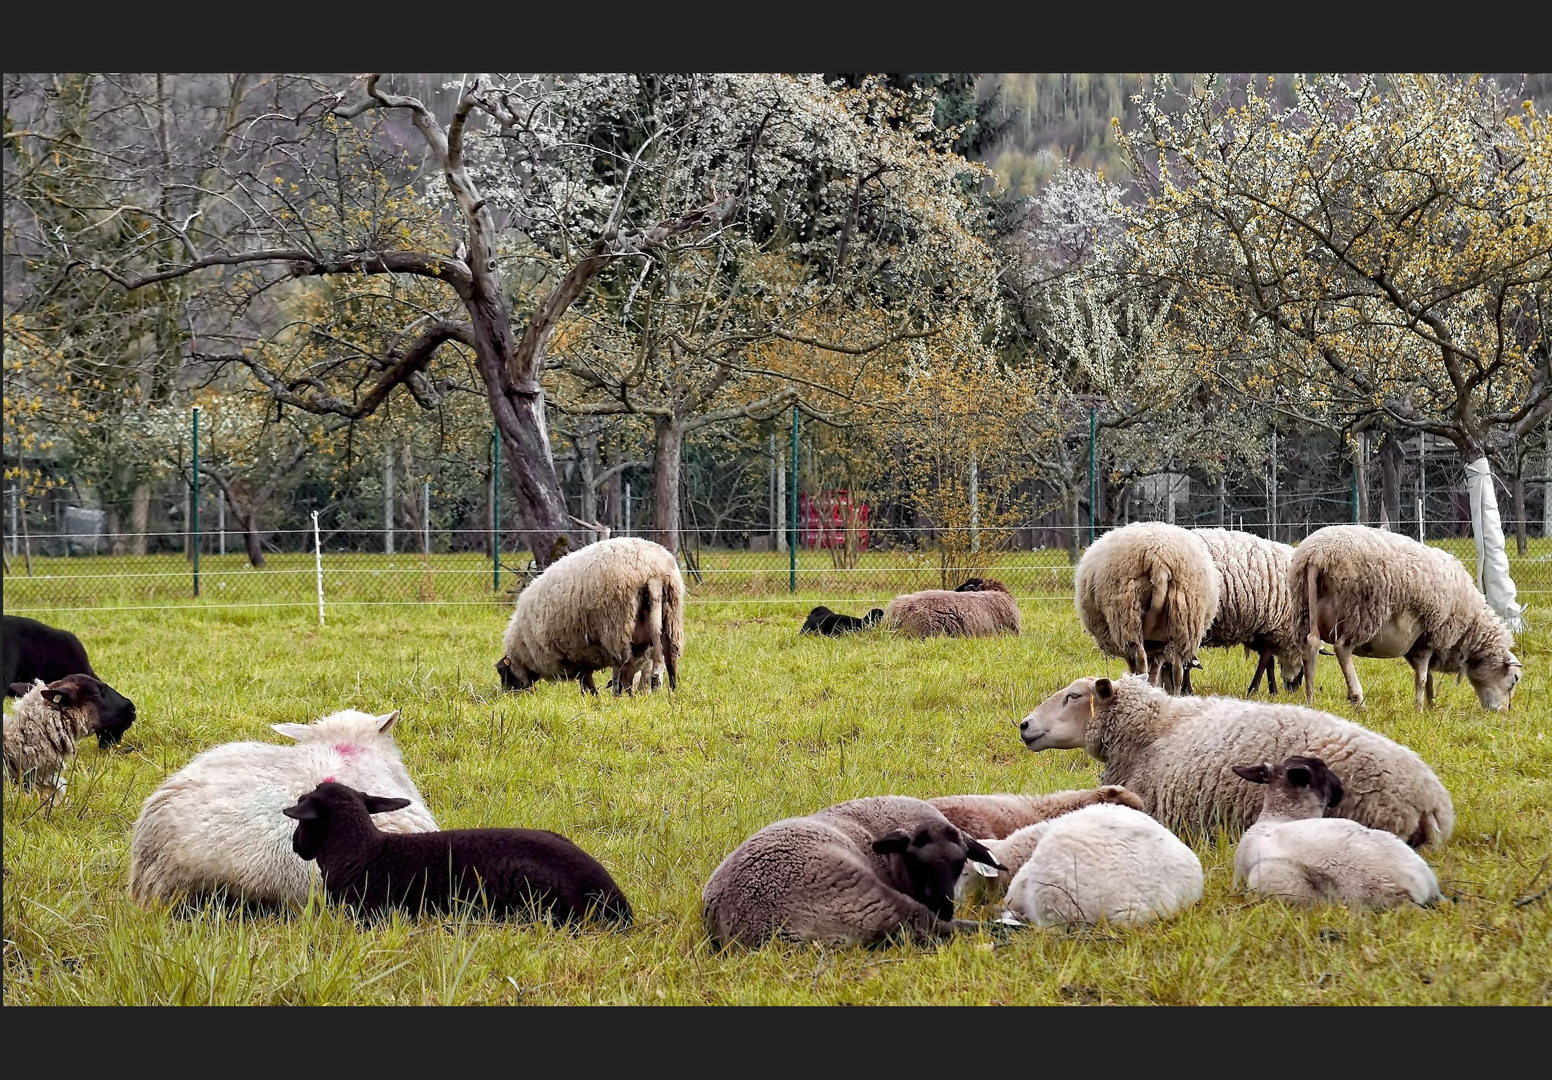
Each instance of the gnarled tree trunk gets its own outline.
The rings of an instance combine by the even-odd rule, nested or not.
[[[684,420],[676,416],[658,416],[654,424],[654,455],[652,465],[654,489],[654,529],[652,539],[674,553],[679,552],[679,490],[684,428]]]

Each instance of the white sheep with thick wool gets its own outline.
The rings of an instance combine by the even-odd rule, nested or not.
[[[1462,674],[1470,681],[1483,707],[1496,710],[1508,706],[1523,669],[1513,650],[1513,635],[1490,606],[1461,562],[1447,552],[1389,531],[1352,524],[1317,529],[1296,548],[1289,568],[1295,631],[1303,639],[1306,703],[1313,703],[1316,656],[1323,641],[1331,644],[1346,683],[1348,700],[1362,709],[1365,699],[1352,657],[1406,658],[1414,672],[1415,702],[1419,710],[1434,703],[1433,673]]]
[[[1295,548],[1245,531],[1216,528],[1194,529],[1194,533],[1207,547],[1220,576],[1218,608],[1202,643],[1202,648],[1229,648],[1240,646],[1257,657],[1257,666],[1247,693],[1255,693],[1265,674],[1269,695],[1277,695],[1277,666],[1281,665],[1285,686],[1291,691],[1299,685],[1304,665],[1304,640],[1295,630],[1288,574]]]
[[[1261,810],[1261,794],[1234,774],[1233,765],[1304,755],[1319,757],[1345,778],[1350,794],[1332,813],[1393,833],[1414,847],[1444,843],[1454,829],[1452,798],[1431,768],[1412,750],[1358,724],[1303,706],[1270,704],[1225,697],[1175,698],[1136,675],[1116,681],[1093,676],[1078,679],[1049,697],[1020,722],[1020,736],[1029,750],[1080,748],[1104,765],[1101,784],[1119,784],[1141,797],[1149,814],[1176,832],[1227,828],[1239,833],[1254,823]]]
[[[1148,815],[1120,804],[1095,804],[1025,828],[990,849],[1023,860],[1009,883],[1004,910],[1037,926],[1107,923],[1137,925],[1176,915],[1202,897],[1205,876],[1199,859],[1188,846]],[[1000,854],[997,860],[1011,867]]]
[[[407,833],[436,831],[438,827],[410,776],[391,732],[401,713],[379,715],[345,709],[308,724],[281,723],[270,726],[295,742],[291,745],[247,741],[224,744],[202,752],[164,781],[144,802],[131,839],[129,883],[131,897],[142,904],[221,895],[260,906],[292,906],[304,904],[317,877],[316,864],[303,861],[291,849],[295,823],[281,812],[327,779],[389,797],[409,798],[411,805],[373,819],[384,832]]]
[[[670,689],[677,687],[677,665],[684,648],[684,585],[674,555],[661,545],[636,537],[614,537],[590,544],[555,561],[518,595],[516,607],[503,636],[504,655],[496,664],[504,689],[525,690],[541,679],[577,679],[585,692],[597,693],[592,674],[598,669],[611,669],[614,693],[630,690],[639,675],[650,690],[665,673]]]

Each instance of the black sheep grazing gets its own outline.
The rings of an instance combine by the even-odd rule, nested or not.
[[[83,645],[74,634],[25,617],[6,615],[3,619],[3,680],[6,696],[23,696],[37,678],[51,684],[72,675],[89,675],[101,689],[97,701],[97,734],[100,747],[106,748],[119,741],[135,718],[135,706],[130,700],[99,679],[90,664]]]
[[[354,905],[363,913],[378,913],[390,908],[449,912],[461,902],[473,903],[499,917],[531,918],[537,914],[564,923],[593,919],[623,927],[632,923],[632,907],[606,869],[569,839],[548,830],[509,828],[460,829],[418,834],[381,833],[369,816],[409,806],[408,800],[369,795],[343,784],[327,780],[281,813],[298,821],[292,847],[299,858],[318,861],[330,900]]]
[[[835,636],[868,628],[876,624],[883,617],[883,608],[874,608],[863,618],[839,614],[822,605],[812,609],[799,633],[817,633],[829,636]]]

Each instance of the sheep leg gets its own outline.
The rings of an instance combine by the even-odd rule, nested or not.
[[[1321,643],[1318,612],[1318,584],[1319,572],[1316,567],[1310,566],[1307,571],[1305,601],[1309,627],[1305,641],[1303,677],[1305,681],[1306,706],[1312,706],[1315,686],[1315,666]]]
[[[1407,656],[1408,660],[1414,671],[1415,705],[1418,711],[1425,711],[1425,697],[1428,704],[1432,704],[1431,672],[1429,667],[1433,650],[1424,649]]]
[[[1187,660],[1184,666],[1184,676],[1181,687],[1181,693],[1188,695],[1193,693],[1191,682],[1191,661],[1192,658]]]
[[[593,676],[593,669],[582,669],[578,675],[578,680],[583,691],[594,696],[598,696],[598,691],[594,683]]]
[[[1339,643],[1334,646],[1334,650],[1348,688],[1348,700],[1360,710],[1364,709],[1363,692],[1353,662],[1354,651],[1351,644]]]

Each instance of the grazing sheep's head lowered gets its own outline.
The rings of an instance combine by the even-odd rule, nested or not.
[[[872,847],[874,853],[900,856],[912,886],[911,894],[943,920],[953,919],[955,891],[967,859],[997,870],[1007,870],[980,841],[965,834],[948,822],[928,822],[912,833],[897,829],[874,841]]]
[[[1319,757],[1289,756],[1280,763],[1266,762],[1252,766],[1236,765],[1230,767],[1240,777],[1253,783],[1269,785],[1262,813],[1269,816],[1298,819],[1322,817],[1327,809],[1337,807],[1344,795],[1344,789],[1339,779]]]
[[[508,658],[504,656],[494,664],[498,672],[503,690],[518,691],[532,689],[538,680],[537,674],[526,669],[516,670]]]
[[[1091,733],[1097,738],[1097,719],[1115,699],[1115,686],[1109,678],[1084,677],[1077,680],[1050,696],[1019,723],[1020,737],[1030,751],[1083,748],[1098,758],[1097,747],[1090,751]]]
[[[48,684],[43,689],[42,698],[51,707],[74,720],[76,729],[83,735],[96,734],[102,748],[118,742],[125,730],[133,724],[136,712],[134,703],[106,684],[90,675],[72,674]],[[18,697],[24,696],[34,687],[25,683],[11,684],[11,692]]]
[[[367,815],[391,812],[410,805],[410,799],[369,795],[347,785],[325,780],[291,806],[282,808],[281,813],[299,822],[292,838],[292,849],[304,861],[317,858],[329,834],[331,818],[337,817],[344,821]]]
[[[1477,693],[1480,702],[1484,707],[1495,711],[1508,707],[1512,700],[1515,688],[1522,675],[1523,667],[1513,652],[1506,651],[1498,655],[1482,657],[1467,665],[1466,676]]]

